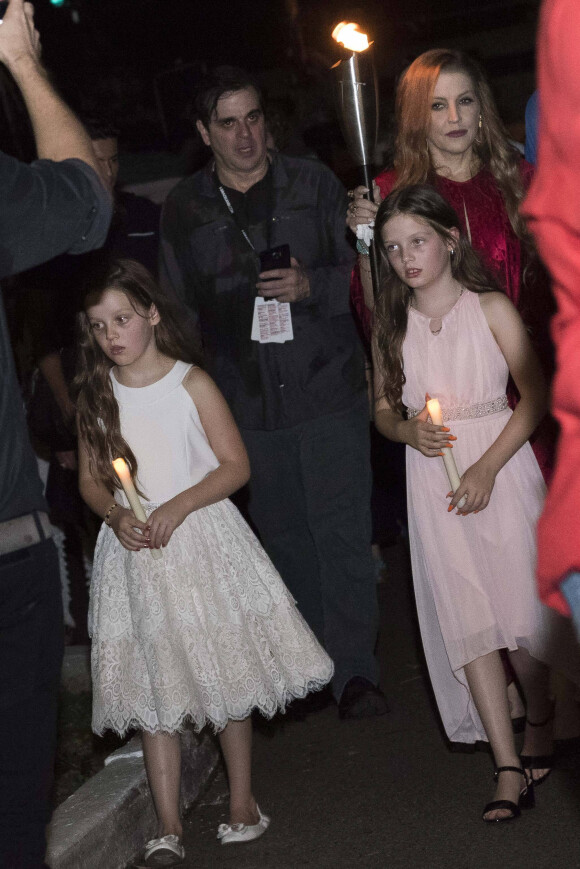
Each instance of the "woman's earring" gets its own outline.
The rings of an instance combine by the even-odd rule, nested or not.
[[[451,248],[450,251],[450,256],[453,257],[454,257],[455,253],[455,249],[453,248]]]
[[[483,122],[482,115],[480,112],[479,117],[478,126],[478,130],[476,135],[475,140],[477,144],[483,144],[483,132],[482,134]]]

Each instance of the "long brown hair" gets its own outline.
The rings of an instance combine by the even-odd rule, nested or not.
[[[73,393],[76,403],[79,432],[88,455],[89,470],[94,479],[102,482],[111,491],[121,486],[112,468],[112,460],[122,456],[129,466],[133,479],[137,477],[137,462],[133,452],[121,434],[119,410],[110,378],[110,371],[114,363],[109,359],[97,343],[90,325],[86,310],[99,302],[107,290],[117,290],[125,294],[134,310],[141,316],[147,317],[153,304],[157,309],[161,319],[154,327],[156,345],[159,351],[172,359],[199,364],[200,356],[181,327],[179,315],[172,303],[159,291],[152,276],[141,264],[130,259],[106,259],[98,261],[87,277],[83,291],[83,309],[77,316],[79,347],[77,371],[73,384]]]
[[[469,291],[480,293],[499,290],[498,285],[463,234],[457,239],[450,230],[459,228],[458,215],[445,199],[430,185],[415,185],[395,190],[381,203],[375,219],[374,241],[380,254],[380,291],[374,308],[373,331],[373,349],[381,367],[384,377],[384,397],[391,408],[403,413],[402,392],[405,381],[402,353],[403,342],[406,335],[411,292],[407,284],[400,279],[390,264],[382,234],[385,224],[396,214],[409,215],[428,224],[454,250],[450,260],[453,278]]]
[[[518,210],[525,194],[520,171],[521,155],[509,141],[507,132],[501,120],[489,85],[483,71],[473,59],[460,51],[443,49],[434,49],[421,54],[406,70],[399,82],[396,97],[397,132],[394,163],[397,178],[395,187],[399,188],[425,182],[436,183],[436,176],[427,144],[427,140],[431,121],[431,105],[437,80],[442,71],[464,73],[469,77],[480,106],[482,125],[473,146],[474,154],[480,166],[487,168],[494,178],[502,196],[511,225],[518,238],[529,245],[532,239]]]

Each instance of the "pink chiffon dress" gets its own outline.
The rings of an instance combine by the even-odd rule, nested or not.
[[[528,441],[498,473],[488,508],[467,518],[447,511],[449,484],[442,458],[429,458],[407,446],[407,494],[412,567],[418,615],[425,654],[438,707],[449,740],[470,743],[487,738],[469,691],[463,668],[467,663],[494,650],[524,647],[536,658],[566,673],[577,683],[580,677],[579,658],[573,634],[568,622],[538,601],[534,577],[536,558],[535,530],[545,495],[545,482]],[[512,415],[506,396],[508,366],[487,323],[477,294],[465,290],[452,310],[443,318],[441,332],[432,334],[428,317],[410,308],[403,350],[405,381],[402,400],[411,417],[424,408],[426,392],[440,401],[444,420],[456,437],[453,453],[460,475],[479,459],[500,434]]]
[[[455,181],[438,175],[433,178],[437,190],[455,210],[459,220],[459,228],[469,238],[470,242],[518,310],[527,326],[548,378],[552,373],[552,345],[547,326],[553,313],[553,302],[547,277],[541,273],[532,278],[525,251],[510,223],[501,192],[491,172],[484,168],[468,181]],[[547,416],[532,438],[533,449],[545,479],[548,484],[553,469],[555,442],[557,433],[552,420]],[[351,278],[351,305],[362,336],[366,341],[370,340],[372,314],[365,305],[357,262]],[[375,179],[383,199],[392,191],[396,182],[396,173],[391,169],[380,173]],[[524,189],[528,188],[533,178],[534,166],[521,159],[520,172]],[[517,399],[514,389],[509,390],[510,407],[515,407]],[[528,285],[522,293],[522,277],[526,269]]]

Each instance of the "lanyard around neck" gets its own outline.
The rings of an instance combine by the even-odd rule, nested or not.
[[[256,249],[247,232],[240,223],[233,206],[227,194],[223,184],[220,181],[214,164],[215,179],[220,193],[226,207],[232,217],[235,224],[252,252],[258,255]],[[274,195],[273,180],[271,174],[271,170],[269,165],[266,175],[267,183],[266,193],[267,199],[266,240],[267,249],[272,246],[272,226],[274,206]]]
[[[219,185],[219,191],[227,208],[234,220],[243,237],[253,252],[257,253],[254,245],[245,229],[241,227],[236,218],[235,212],[230,200],[225,191],[223,185]]]

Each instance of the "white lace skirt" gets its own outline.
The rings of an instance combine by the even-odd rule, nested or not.
[[[173,535],[160,560],[153,559],[149,551],[131,552],[123,548],[110,528],[102,526],[96,546],[91,591],[89,630],[92,637],[93,729],[98,734],[109,728],[122,735],[131,728],[175,733],[189,719],[199,730],[208,723],[220,731],[230,719],[243,720],[255,708],[269,718],[295,697],[302,697],[330,682],[334,666],[295,607],[293,599],[253,533],[230,501],[225,500],[190,514]],[[158,505],[149,505],[148,513]]]

